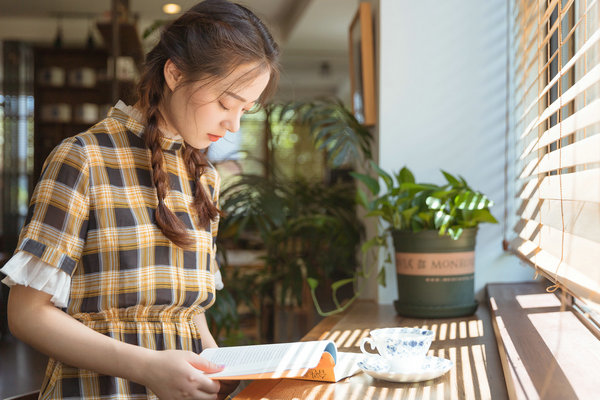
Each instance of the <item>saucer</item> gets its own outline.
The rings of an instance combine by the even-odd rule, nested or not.
[[[451,360],[433,356],[426,356],[421,366],[409,371],[394,371],[390,370],[389,362],[384,358],[378,355],[369,355],[359,361],[358,365],[362,371],[374,378],[394,382],[418,382],[436,378],[446,373],[452,368],[453,364]]]

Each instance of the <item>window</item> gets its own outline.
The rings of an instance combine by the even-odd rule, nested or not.
[[[600,185],[600,11],[597,0],[545,0],[537,1],[515,0],[512,21],[513,58],[514,130],[517,141],[516,188],[518,221],[515,227],[516,236],[511,243],[512,250],[538,270],[579,299],[581,307],[591,314],[600,313]]]

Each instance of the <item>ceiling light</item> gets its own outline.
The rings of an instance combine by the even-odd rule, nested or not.
[[[162,9],[164,13],[169,14],[176,14],[180,12],[181,10],[181,6],[177,4],[173,3],[169,3],[164,5],[163,5]]]

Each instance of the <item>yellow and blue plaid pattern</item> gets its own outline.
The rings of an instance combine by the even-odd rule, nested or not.
[[[21,233],[17,250],[27,252],[71,275],[71,292],[66,312],[92,329],[121,341],[153,349],[181,349],[200,352],[202,348],[200,336],[192,320],[193,316],[211,306],[215,299],[216,243],[218,221],[213,221],[208,228],[198,226],[192,204],[195,182],[189,179],[182,155],[184,143],[180,140],[160,139],[171,184],[165,203],[187,226],[197,243],[195,251],[181,249],[164,236],[156,224],[154,214],[158,203],[151,177],[150,151],[143,142],[143,125],[119,109],[113,107],[107,117],[87,131],[65,140],[55,148],[45,163],[41,178],[33,194],[26,223]],[[155,396],[141,386],[124,380],[71,367],[50,359],[41,393],[41,399],[83,398],[96,399],[145,399]],[[218,204],[219,176],[214,168],[207,166],[200,182]]]

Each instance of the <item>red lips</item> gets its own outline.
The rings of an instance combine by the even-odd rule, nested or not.
[[[213,142],[219,141],[218,140],[222,137],[220,136],[210,134],[207,134],[209,140]]]

